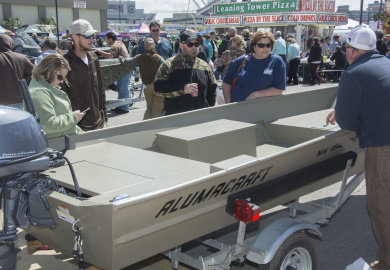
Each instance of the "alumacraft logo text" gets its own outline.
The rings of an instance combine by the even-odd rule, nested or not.
[[[155,218],[169,214],[196,204],[202,203],[209,199],[229,193],[243,189],[244,187],[248,187],[253,185],[257,182],[263,181],[266,176],[269,172],[274,166],[270,166],[259,171],[253,172],[248,175],[244,175],[226,182],[223,182],[210,188],[199,191],[199,190],[186,196],[179,197],[178,199],[174,199],[167,202],[165,204],[158,213]]]

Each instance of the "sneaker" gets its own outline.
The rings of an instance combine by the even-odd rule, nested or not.
[[[111,109],[110,111],[115,113],[118,114],[126,114],[130,112],[128,111],[117,108],[113,108],[115,109]]]

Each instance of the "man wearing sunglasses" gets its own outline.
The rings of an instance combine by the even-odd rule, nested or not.
[[[84,131],[94,130],[103,128],[107,121],[106,108],[105,104],[106,100],[104,86],[103,88],[102,74],[98,57],[92,51],[95,34],[100,31],[93,29],[92,25],[86,20],[80,19],[75,21],[70,25],[69,32],[73,45],[69,51],[63,56],[68,60],[71,70],[66,77],[70,85],[63,84],[63,90],[68,94],[73,110],[83,110],[90,107],[90,109],[78,124]]]
[[[173,51],[171,43],[166,39],[160,36],[161,31],[160,28],[160,23],[154,21],[150,23],[149,28],[150,32],[150,36],[154,41],[156,45],[155,48],[156,52],[166,60],[167,59],[173,55]],[[144,40],[142,40],[139,44],[137,48],[136,55],[141,54],[145,52]]]
[[[373,30],[360,25],[352,29],[346,38],[346,56],[350,66],[341,74],[335,110],[328,115],[326,122],[331,124],[338,123],[341,128],[356,131],[361,147],[365,148],[366,199],[371,219],[372,227],[378,243],[377,261],[371,264],[372,269],[390,270],[390,213],[389,209],[390,199],[390,88],[389,60],[384,56],[379,54],[376,50],[376,36]]]
[[[217,84],[213,72],[208,64],[204,61],[197,57],[200,44],[197,38],[195,31],[186,29],[179,36],[180,45],[180,50],[177,55],[168,59],[159,67],[154,84],[156,95],[165,97],[164,104],[165,115],[169,115],[202,108],[214,106],[216,98],[216,90]]]

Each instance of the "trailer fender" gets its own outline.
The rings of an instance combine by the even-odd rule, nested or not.
[[[285,240],[291,235],[299,231],[309,232],[310,233],[322,237],[321,233],[315,225],[309,223],[303,222],[289,218],[283,218],[275,221],[271,223],[263,230],[259,234],[251,246],[249,251],[246,256],[247,259],[255,263],[260,264],[266,264],[270,262],[273,258],[276,253]]]

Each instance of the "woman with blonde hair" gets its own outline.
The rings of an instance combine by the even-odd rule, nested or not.
[[[230,49],[225,51],[223,53],[221,57],[222,61],[222,63],[225,67],[223,74],[227,71],[231,62],[235,59],[245,54],[246,52],[246,43],[243,38],[244,37],[240,36],[236,35],[231,41]]]
[[[72,111],[71,104],[67,94],[58,87],[62,83],[68,83],[66,76],[70,70],[68,62],[62,55],[56,54],[49,54],[39,62],[37,66],[33,70],[32,74],[33,78],[29,86],[32,100],[37,114],[40,118],[43,129],[49,138],[82,132],[82,129],[77,126],[77,124],[87,112],[80,112],[80,110]]]
[[[258,31],[252,35],[250,43],[251,52],[245,59],[244,55],[237,58],[232,61],[223,79],[222,87],[225,103],[236,102],[254,99],[269,96],[279,95],[285,90],[286,84],[286,65],[282,58],[278,55],[271,53],[275,40],[273,34],[265,31]]]

